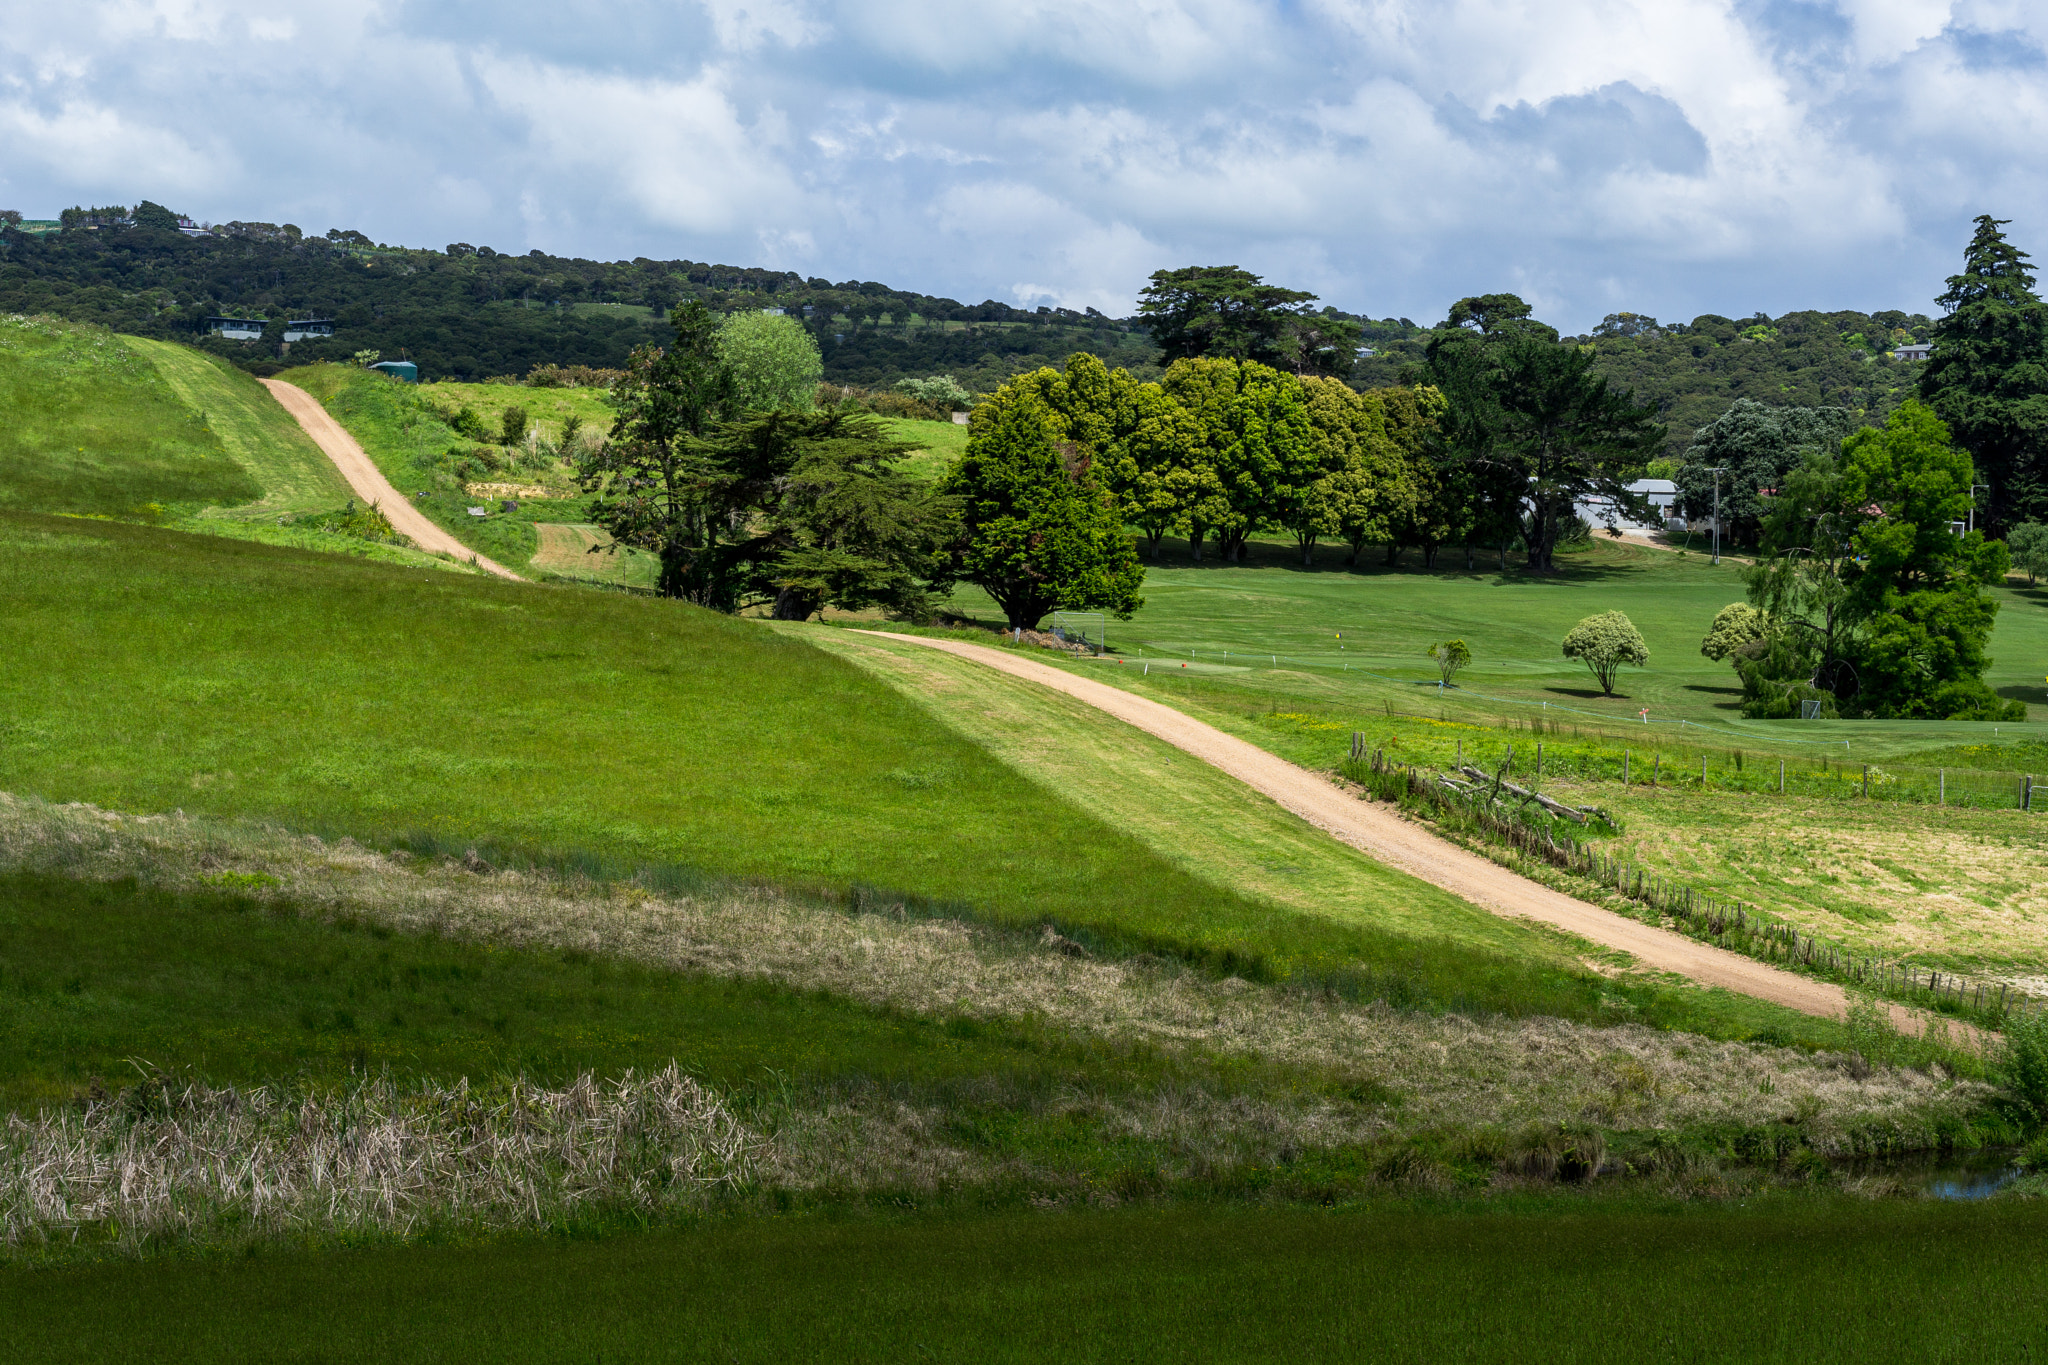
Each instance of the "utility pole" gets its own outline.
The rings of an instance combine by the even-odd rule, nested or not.
[[[1972,484],[1970,490],[1970,506],[1967,519],[1967,531],[1974,531],[1975,494],[1980,489],[1989,491],[1990,486]]]
[[[1717,566],[1719,562],[1719,512],[1720,504],[1719,477],[1726,470],[1726,466],[1717,466],[1710,469],[1714,476],[1713,553],[1712,563]]]

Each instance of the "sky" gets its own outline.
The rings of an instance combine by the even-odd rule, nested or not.
[[[0,34],[0,206],[51,218],[66,206],[153,200],[195,217],[358,229],[379,242],[765,266],[952,297],[1128,312],[1151,271],[1187,265],[1238,265],[1349,311],[1435,323],[1459,296],[1514,291],[1568,333],[1623,309],[1671,320],[1816,308],[1929,312],[1981,212],[2011,219],[2015,243],[2048,257],[2048,2],[2008,0],[1015,0],[602,0],[72,0],[12,5]]]

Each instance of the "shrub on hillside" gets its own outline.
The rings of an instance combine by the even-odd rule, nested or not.
[[[950,420],[950,411],[902,392],[872,389],[855,386],[820,383],[815,390],[815,404],[820,407],[849,408],[868,411],[884,417],[940,421]]]
[[[601,368],[578,364],[566,366],[551,364],[533,366],[523,381],[526,386],[538,388],[583,387],[609,388],[626,373],[620,369]]]

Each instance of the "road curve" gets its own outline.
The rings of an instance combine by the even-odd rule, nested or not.
[[[1795,974],[1624,916],[1535,883],[1395,815],[1386,806],[1349,795],[1321,777],[1175,709],[1124,690],[1004,651],[960,642],[878,631],[866,633],[952,653],[1053,689],[1102,710],[1233,776],[1313,825],[1374,858],[1502,916],[1531,918],[1632,955],[1641,965],[1822,1017],[1843,1018],[1848,998],[1839,986]],[[1923,1022],[1915,1012],[1894,1004],[1893,1019],[1902,1030],[1919,1033]],[[1966,1025],[1952,1025],[1959,1032],[1975,1033]]]
[[[388,482],[352,435],[336,422],[309,393],[289,383],[265,377],[260,380],[337,467],[358,497],[380,509],[393,528],[429,553],[445,553],[511,581],[526,581],[520,576],[466,546],[430,520]]]

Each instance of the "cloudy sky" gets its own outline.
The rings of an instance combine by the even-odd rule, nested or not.
[[[1622,308],[1672,319],[1813,307],[1928,311],[1980,211],[2014,219],[2013,236],[2048,260],[2048,5],[2038,0],[1044,0],[544,0],[260,0],[72,0],[11,7],[0,37],[0,205],[49,218],[68,205],[153,199],[195,216],[356,228],[383,242],[438,246],[453,240],[598,258],[681,257],[863,279],[960,298],[1097,307],[1121,316],[1152,269],[1235,263],[1354,311],[1433,322],[1460,295],[1513,290],[1570,332]]]

